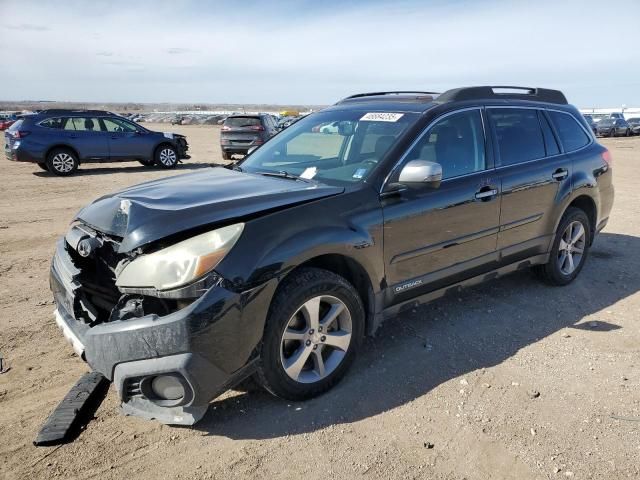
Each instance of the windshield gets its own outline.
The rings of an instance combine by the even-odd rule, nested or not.
[[[417,120],[418,113],[386,113],[355,111],[328,111],[312,114],[298,121],[265,144],[240,163],[242,170],[258,173],[284,173],[331,184],[343,184],[363,181],[394,144],[403,132]]]
[[[600,125],[604,126],[613,124],[614,123],[614,119],[608,118],[604,119],[603,118],[600,122]]]

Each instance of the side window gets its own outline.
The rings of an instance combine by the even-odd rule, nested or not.
[[[407,155],[407,160],[425,160],[438,163],[442,166],[443,174],[443,179],[451,178],[484,170],[486,166],[485,143],[480,110],[469,110],[447,116],[433,125]]]
[[[542,128],[545,146],[547,156],[551,156],[559,154],[560,150],[551,128],[547,119],[542,111],[538,111],[539,120]]]
[[[97,118],[81,117],[71,117],[67,123],[66,129],[74,129],[77,131],[101,131],[99,120]],[[73,124],[73,128],[69,128],[69,124]]]
[[[40,122],[39,125],[46,128],[57,129],[62,129],[64,128],[65,120],[67,119],[62,118],[58,117],[60,118],[52,118],[46,119]]]
[[[590,142],[590,138],[572,115],[555,111],[550,111],[548,112],[555,127],[566,152],[574,151],[583,147]]]
[[[488,110],[497,140],[501,165],[506,166],[520,163],[545,157],[545,145],[536,109],[489,108]]]
[[[119,119],[111,118],[103,118],[102,120],[107,131],[110,132],[125,132],[132,133],[138,130],[131,124],[125,121]]]

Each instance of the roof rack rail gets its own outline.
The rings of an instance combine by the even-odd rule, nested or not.
[[[446,102],[485,99],[508,99],[529,100],[560,104],[567,104],[568,102],[564,94],[558,90],[530,87],[508,86],[475,86],[452,89],[443,93],[437,98],[437,102]]]
[[[104,114],[115,115],[111,112],[102,110],[88,109],[65,109],[56,108],[52,109],[46,109],[38,111],[38,113],[51,114],[67,114],[71,113],[72,114],[76,113],[99,114]]]
[[[416,94],[430,96],[440,94],[437,92],[431,92],[421,91],[408,90],[404,91],[384,91],[363,93],[355,94],[344,98],[337,103],[344,101],[359,98],[367,97],[372,96],[395,95],[410,94]]]

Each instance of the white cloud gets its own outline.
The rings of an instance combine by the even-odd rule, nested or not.
[[[248,1],[218,4],[184,2],[79,2],[33,3],[25,1],[5,1],[0,8],[0,60],[6,68],[2,92],[4,97],[110,101],[178,101],[312,103],[329,103],[352,92],[385,89],[441,89],[470,84],[519,84],[561,88],[576,105],[640,104],[640,55],[637,48],[637,25],[640,14],[640,3],[632,0],[616,1],[616,8],[601,2],[501,2],[415,2],[310,4],[295,2],[274,5]]]

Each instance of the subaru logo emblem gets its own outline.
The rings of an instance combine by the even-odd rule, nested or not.
[[[77,248],[77,252],[83,257],[88,257],[91,255],[92,251],[92,242],[88,239],[82,239],[78,244]]]

